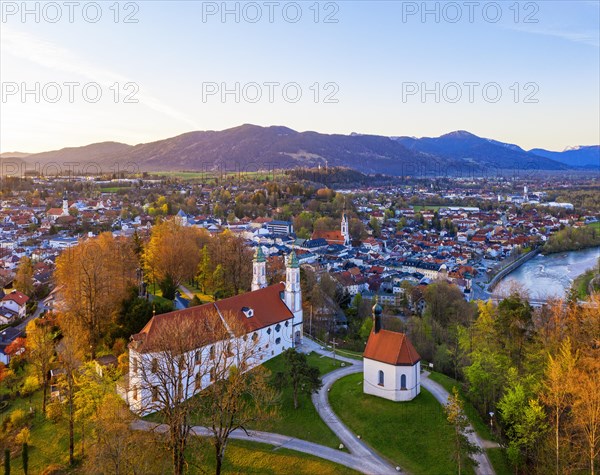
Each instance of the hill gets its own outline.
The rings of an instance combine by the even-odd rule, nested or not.
[[[599,144],[594,146],[579,146],[567,149],[562,152],[550,151],[543,149],[533,149],[528,152],[557,161],[573,167],[600,168],[600,148]]]
[[[501,170],[567,170],[568,165],[526,151],[517,146],[479,137],[463,130],[434,138],[392,137],[356,134],[347,135],[335,134],[329,135],[310,131],[301,133],[283,126],[264,127],[246,124],[241,126],[221,131],[196,131],[157,141],[133,146],[116,142],[106,142],[34,154],[25,157],[28,164],[37,164],[41,169],[48,163],[65,163],[94,164],[104,171],[114,170],[116,163],[129,170],[136,168],[141,171],[215,171],[248,171],[313,167],[346,167],[368,174],[407,175],[474,175],[493,174]]]

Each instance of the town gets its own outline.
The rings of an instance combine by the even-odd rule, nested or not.
[[[599,207],[594,197],[595,178],[586,176],[557,180],[556,177],[466,179],[368,177],[344,168],[211,175],[190,173],[138,176],[37,176],[7,177],[3,180],[0,212],[0,363],[2,363],[2,397],[7,405],[17,394],[33,393],[43,386],[42,411],[58,419],[64,403],[79,394],[63,377],[73,362],[64,355],[70,338],[79,349],[80,358],[94,362],[96,370],[113,376],[117,392],[135,414],[146,416],[140,428],[151,431],[154,414],[179,406],[232,371],[230,342],[225,350],[199,346],[194,341],[228,341],[215,327],[238,334],[237,365],[248,369],[277,364],[291,352],[308,352],[310,360],[330,357],[332,365],[348,365],[343,375],[364,371],[364,392],[397,402],[415,399],[422,387],[436,394],[431,385],[444,382],[445,374],[456,379],[464,372],[468,384],[477,384],[464,367],[468,352],[463,345],[459,329],[475,325],[492,310],[487,305],[523,307],[529,315],[557,312],[562,300],[537,298],[503,279],[523,263],[542,253],[572,251],[600,245]],[[23,378],[23,365],[31,351],[28,343],[36,333],[61,328],[62,339],[46,358],[39,379]],[[172,351],[180,366],[182,354],[190,354],[184,368],[205,368],[205,371],[182,371],[189,384],[177,390],[183,394],[179,405],[168,390],[163,396],[159,389],[161,365],[156,358],[157,350],[168,360]],[[420,472],[416,462],[386,452],[386,461],[368,449],[355,448],[343,464],[365,473],[393,472],[389,458]],[[574,305],[584,305],[598,286],[592,270],[581,290],[575,285],[564,294]],[[485,394],[471,393],[471,402],[494,425],[494,416]],[[491,462],[500,455],[475,456],[476,473],[494,473]],[[398,385],[395,393],[381,389],[396,367],[411,369],[394,383]],[[199,333],[187,321],[212,321],[218,314],[224,324],[212,323],[213,334]],[[401,359],[380,353],[386,345],[400,345]],[[92,285],[81,281],[81,271],[106,282]],[[165,348],[164,335],[187,346]],[[350,449],[355,439],[338,434],[341,445]],[[370,455],[360,463],[352,458],[359,450],[368,450]],[[7,422],[5,434],[14,436],[20,424]],[[70,459],[75,457],[74,432],[71,430]],[[321,381],[308,391],[322,394]],[[483,450],[480,439],[474,439],[473,449]],[[330,436],[313,440],[331,445]],[[176,472],[183,471],[182,458],[174,466]],[[499,436],[487,433],[478,437],[493,440]],[[365,370],[356,360],[364,352]],[[178,333],[168,322],[180,321]],[[398,341],[396,335],[406,335],[411,339]],[[297,435],[286,427],[279,432]],[[245,422],[258,424],[258,416]],[[509,459],[517,467],[522,459]],[[448,391],[439,400],[452,397]]]

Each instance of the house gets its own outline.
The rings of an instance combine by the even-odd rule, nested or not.
[[[217,348],[227,348],[225,361],[236,361],[237,355],[229,349],[243,347],[252,342],[253,355],[242,363],[245,369],[249,369],[279,355],[287,348],[301,344],[303,332],[303,320],[299,262],[294,252],[290,254],[286,263],[286,281],[267,287],[266,276],[266,263],[262,250],[258,246],[253,265],[252,291],[215,302],[154,316],[139,333],[132,335],[129,347],[129,373],[117,390],[126,401],[132,410],[140,414],[148,414],[161,409],[155,397],[158,384],[155,369],[166,361],[164,346],[160,346],[161,338],[175,322],[180,328],[199,328],[208,325],[213,331],[199,335],[192,335],[188,348],[180,358],[182,378],[193,379],[195,383],[184,389],[177,389],[178,398],[188,399],[200,389],[212,384],[217,368],[213,367],[208,374],[202,374],[200,362],[214,361]],[[214,335],[228,335],[217,341],[212,339]],[[232,323],[243,332],[231,330]],[[196,363],[185,365],[186,358]]]
[[[377,302],[373,308],[373,329],[369,337],[363,356],[363,392],[394,401],[408,401],[414,399],[420,392],[420,358],[406,334],[382,329],[381,319],[382,308]]]
[[[16,314],[18,318],[24,318],[26,315],[26,305],[29,300],[29,297],[22,293],[14,289],[13,291],[5,295],[0,302],[0,309],[6,309]]]
[[[15,340],[22,335],[23,331],[13,327],[9,327],[0,332],[0,361],[6,365],[8,365],[10,361],[10,357],[5,351],[8,346]]]

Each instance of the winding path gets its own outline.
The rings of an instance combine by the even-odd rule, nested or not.
[[[482,440],[473,429],[472,425],[469,425],[467,436],[470,442],[478,447],[481,451],[473,456],[473,459],[479,464],[475,468],[476,475],[495,475],[495,472],[485,450],[486,444],[487,441]],[[421,385],[426,389],[443,405],[447,404],[450,395],[440,384],[428,378],[429,374],[428,372],[423,372],[421,376]]]
[[[352,359],[337,355],[325,349],[314,341],[305,338],[301,350],[307,353],[314,352],[346,362],[347,366],[328,373],[322,378],[323,384],[321,390],[312,395],[312,401],[320,417],[341,441],[350,453],[345,452],[297,438],[275,433],[252,430],[244,431],[238,429],[231,434],[231,438],[267,444],[313,455],[350,468],[368,475],[387,475],[403,473],[399,467],[395,467],[355,435],[338,417],[333,411],[328,400],[328,394],[331,387],[336,381],[351,374],[362,372],[363,368],[362,360]],[[483,450],[473,458],[480,464],[475,468],[476,475],[496,475],[485,451],[486,441],[481,440],[473,430],[468,436],[470,441]],[[449,394],[442,386],[428,378],[428,372],[422,374],[421,383],[441,404],[446,404]],[[130,425],[133,430],[164,432],[168,431],[168,425],[137,420]],[[207,427],[193,426],[192,433],[197,436],[209,437],[212,433]]]

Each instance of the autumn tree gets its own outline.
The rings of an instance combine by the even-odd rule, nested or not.
[[[74,435],[75,413],[75,397],[77,389],[76,380],[77,372],[83,359],[83,355],[79,344],[78,329],[73,325],[66,324],[62,327],[64,336],[57,346],[58,357],[62,371],[59,377],[58,386],[65,403],[65,409],[67,413],[69,432],[69,462],[72,466],[75,461],[74,455],[75,441]]]
[[[189,441],[191,426],[190,417],[192,413],[198,410],[199,400],[196,396],[215,376],[215,368],[223,367],[227,356],[225,343],[231,336],[215,310],[190,316],[175,315],[171,316],[158,315],[153,319],[152,336],[146,336],[134,349],[140,359],[134,363],[136,376],[130,383],[136,385],[135,391],[140,401],[140,412],[147,413],[160,411],[164,422],[169,426],[166,447],[171,454],[173,473],[180,475],[185,471],[185,451]],[[200,349],[209,343],[214,343],[207,348]]]
[[[143,258],[146,275],[161,288],[164,297],[171,300],[175,298],[175,292],[180,284],[195,277],[200,259],[200,245],[206,237],[206,233],[202,233],[198,228],[183,226],[178,220],[164,220],[153,227],[151,237],[143,252]]]
[[[299,352],[294,348],[289,348],[283,352],[284,367],[284,371],[276,374],[276,381],[279,388],[290,385],[292,389],[294,409],[299,409],[298,398],[300,393],[311,394],[319,390],[322,386],[319,369],[309,365],[306,354]]]
[[[127,474],[142,475],[150,473],[163,473],[162,460],[162,453],[156,449],[152,434],[139,431],[132,430],[131,426],[136,419],[116,393],[107,393],[102,399],[92,419],[94,425],[93,442],[89,447],[84,463],[84,469],[85,473],[102,475],[106,474],[115,475]]]
[[[123,238],[114,238],[111,233],[104,233],[95,238],[83,240],[76,246],[58,256],[55,277],[64,299],[65,307],[65,316],[82,327],[85,340],[77,343],[90,349],[93,359],[98,344],[115,318],[122,301],[127,297],[129,290],[135,283],[136,258],[132,248],[131,241]]]
[[[562,474],[561,453],[561,418],[564,413],[572,402],[572,395],[573,389],[572,382],[572,378],[575,372],[578,356],[577,352],[573,352],[571,340],[567,337],[561,346],[557,355],[548,355],[548,361],[544,381],[544,390],[541,395],[542,400],[549,409],[552,419],[554,438],[555,466],[556,475]]]
[[[33,282],[33,277],[34,271],[32,262],[30,258],[24,255],[19,262],[14,281],[14,287],[19,291],[26,295],[31,297],[33,293],[34,289]]]
[[[590,474],[594,475],[595,471],[595,462],[600,452],[600,362],[596,359],[591,359],[584,362],[584,364],[576,371],[573,384],[573,399],[572,414],[574,426],[580,433],[584,442],[584,446],[582,452],[583,457],[587,458]]]
[[[452,427],[453,431],[453,456],[458,468],[458,474],[460,475],[463,469],[470,460],[470,455],[477,453],[479,451],[478,447],[469,440],[468,435],[473,432],[469,425],[468,419],[464,412],[462,401],[456,387],[454,387],[453,392],[444,408],[448,421]]]
[[[27,359],[35,369],[38,381],[42,388],[42,411],[45,416],[46,409],[48,382],[48,374],[55,352],[55,336],[52,327],[52,322],[45,318],[38,318],[29,322],[26,328],[26,349]]]

